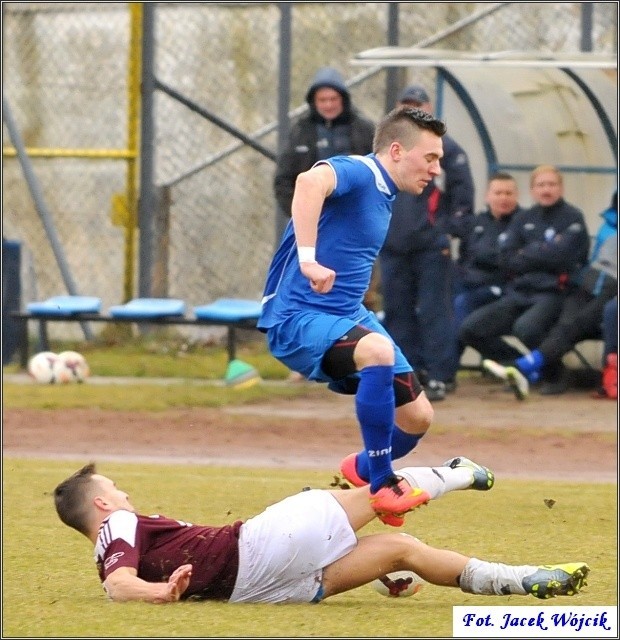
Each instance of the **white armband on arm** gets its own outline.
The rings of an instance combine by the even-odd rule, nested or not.
[[[298,257],[299,263],[316,263],[315,252],[315,247],[306,247],[298,246]]]

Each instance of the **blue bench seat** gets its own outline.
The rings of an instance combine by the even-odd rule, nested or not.
[[[124,304],[110,307],[109,312],[112,317],[121,318],[129,318],[144,319],[183,316],[185,312],[185,305],[184,301],[178,299],[158,298],[135,298]]]
[[[261,312],[261,302],[239,298],[220,298],[211,303],[195,307],[193,316],[185,315],[186,305],[183,300],[168,298],[135,298],[126,303],[110,307],[107,315],[100,313],[101,303],[100,298],[76,296],[58,296],[42,302],[29,304],[27,312],[14,311],[10,315],[19,322],[20,361],[25,369],[28,361],[28,320],[38,321],[40,332],[40,351],[50,350],[46,323],[56,321],[129,323],[167,325],[210,325],[225,326],[227,330],[227,349],[229,364],[226,379],[228,384],[250,384],[260,377],[252,367],[236,359],[236,329],[256,329],[256,324]]]
[[[100,297],[72,295],[64,295],[51,297],[43,301],[39,301],[28,303],[26,307],[29,314],[36,315],[57,316],[61,317],[87,313],[99,313],[101,308],[101,301]]]
[[[205,305],[194,307],[194,313],[197,318],[203,320],[209,320],[225,322],[240,322],[244,320],[258,320],[261,312],[261,303],[255,300],[231,298],[219,298],[213,302]]]

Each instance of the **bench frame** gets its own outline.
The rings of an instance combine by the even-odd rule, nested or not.
[[[252,330],[257,330],[257,319],[225,320],[190,318],[183,316],[167,316],[148,318],[120,317],[105,315],[98,313],[79,313],[66,316],[37,313],[33,314],[25,312],[11,312],[10,316],[18,322],[18,344],[17,349],[20,355],[20,364],[23,369],[27,368],[29,356],[28,322],[34,321],[39,323],[40,351],[50,350],[47,326],[47,322],[99,322],[162,326],[173,325],[196,326],[227,326],[227,354],[229,363],[236,359],[237,329]],[[577,343],[569,352],[575,355],[585,369],[597,370],[579,350]],[[483,371],[480,363],[472,365],[459,365],[459,370]],[[594,336],[585,340],[600,340]]]
[[[138,317],[119,317],[95,313],[77,313],[69,315],[63,315],[19,312],[11,312],[10,316],[18,322],[18,349],[20,356],[20,364],[23,368],[27,367],[29,355],[28,322],[39,322],[40,347],[42,351],[50,350],[47,326],[48,322],[98,322],[163,326],[174,325],[197,326],[227,326],[227,351],[229,363],[236,359],[237,329],[257,330],[257,319],[225,320],[190,318],[184,316]]]

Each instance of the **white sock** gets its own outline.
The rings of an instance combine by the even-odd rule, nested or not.
[[[396,471],[396,473],[406,479],[412,487],[417,487],[427,491],[433,499],[440,497],[446,493],[451,491],[468,489],[472,483],[472,470],[464,467],[453,468],[440,466],[442,467],[407,467]]]
[[[460,577],[459,585],[462,591],[467,593],[487,595],[528,595],[522,585],[522,580],[527,576],[537,571],[537,567],[526,565],[513,566],[500,563],[494,563],[471,558],[468,562]]]

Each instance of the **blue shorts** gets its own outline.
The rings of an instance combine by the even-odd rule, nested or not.
[[[413,370],[399,348],[372,312],[367,311],[357,319],[345,318],[328,314],[313,312],[294,314],[281,323],[267,330],[267,340],[272,355],[293,371],[298,372],[308,379],[320,382],[330,382],[334,380],[322,371],[321,364],[326,352],[332,347],[334,343],[354,327],[359,325],[373,332],[377,332],[389,339],[394,348],[395,354],[394,373],[405,373]]]

